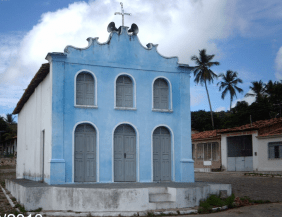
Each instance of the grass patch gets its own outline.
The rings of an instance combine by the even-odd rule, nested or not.
[[[5,188],[5,181],[0,181],[1,186],[4,188]]]
[[[30,210],[30,212],[41,212],[42,210],[41,206],[40,208],[34,210]]]
[[[153,212],[147,212],[147,216],[152,217],[154,217],[155,216]]]
[[[228,197],[225,199],[221,199],[219,196],[215,195],[211,195],[205,200],[200,201],[200,203],[198,211],[199,214],[203,214],[210,213],[212,212],[212,208],[217,207],[221,207],[227,205],[229,209],[230,208],[233,208],[234,206],[233,204],[235,199],[235,195],[233,193],[232,195]],[[218,209],[217,211],[219,211]]]
[[[19,209],[21,213],[26,213],[27,211],[26,212],[25,207],[19,204],[16,204],[15,207]]]

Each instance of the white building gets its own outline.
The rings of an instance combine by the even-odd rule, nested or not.
[[[238,127],[227,129],[220,130],[221,138],[221,152],[222,168],[227,171],[282,171],[282,119],[276,118],[277,119],[263,120],[259,121],[249,124]]]

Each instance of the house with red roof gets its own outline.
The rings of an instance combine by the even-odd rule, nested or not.
[[[221,155],[222,169],[229,171],[282,171],[282,118],[275,118],[268,120],[261,120],[256,122],[233,128],[220,130],[221,138]]]
[[[214,169],[219,170],[220,170],[221,166],[221,156],[220,151],[221,137],[219,133],[218,135],[218,130],[213,130],[211,131],[206,131],[202,132],[192,133],[192,157],[194,161],[194,171],[199,172],[209,172]]]
[[[227,171],[282,171],[282,118],[275,118],[268,120],[262,120],[252,123],[232,128],[208,131],[192,134],[192,154],[194,162],[194,170],[201,172],[209,172],[214,169],[220,169]]]

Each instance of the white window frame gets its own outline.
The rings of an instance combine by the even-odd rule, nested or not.
[[[279,141],[275,142],[269,142],[268,145],[268,160],[282,160],[282,154],[280,157],[280,147],[282,150],[282,141]],[[270,146],[280,146],[279,149],[279,158],[275,158],[275,152],[274,154],[274,158],[270,158],[270,148],[269,150]]]
[[[121,73],[119,74],[115,77],[114,84],[114,109],[119,110],[137,110],[136,105],[136,82],[134,78],[131,74],[125,73]],[[116,104],[116,82],[119,76],[124,76],[122,75],[127,76],[132,80],[133,90],[133,107],[117,107]]]
[[[152,83],[152,111],[157,112],[166,112],[171,113],[173,112],[172,95],[172,87],[171,83],[169,79],[163,76],[159,76],[155,78],[154,79]],[[168,104],[169,109],[155,109],[154,106],[154,84],[157,79],[159,79],[160,78],[166,80],[167,84],[168,82],[169,94],[169,101],[168,99],[169,106]]]
[[[95,75],[92,71],[85,69],[83,69],[79,71],[75,74],[74,79],[74,106],[78,108],[98,108],[98,101],[97,84],[97,79]],[[94,105],[77,105],[76,102],[76,82],[78,74],[82,73],[84,72],[89,73],[93,76],[94,80],[94,87],[95,85],[94,94]]]

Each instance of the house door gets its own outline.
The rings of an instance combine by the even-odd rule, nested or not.
[[[81,124],[76,127],[75,134],[75,145],[74,150],[75,148],[74,165],[74,181],[77,182],[95,182],[96,180],[96,132],[93,126],[89,124]]]
[[[116,129],[114,133],[114,181],[117,182],[135,182],[136,180],[136,135],[135,131],[130,125],[126,124],[123,124],[116,128]]]
[[[252,145],[252,136],[250,135],[246,135],[244,136],[240,136],[228,137],[227,140],[228,151],[227,166],[227,171],[251,171],[253,170],[253,166]]]
[[[153,181],[171,181],[171,138],[170,133],[168,129],[164,127],[159,127],[154,131],[153,136]]]

